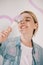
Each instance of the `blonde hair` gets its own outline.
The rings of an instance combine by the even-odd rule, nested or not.
[[[38,29],[38,21],[36,16],[33,12],[29,11],[24,11],[20,13],[20,15],[26,13],[30,14],[32,17],[34,21],[34,23],[37,23],[37,28],[33,30],[33,34],[35,34],[35,33]]]

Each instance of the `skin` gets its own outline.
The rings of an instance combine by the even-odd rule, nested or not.
[[[25,13],[21,14],[21,15],[23,19],[24,20],[21,20],[18,24],[19,31],[21,32],[21,40],[25,46],[26,45],[28,47],[32,47],[32,43],[31,40],[33,36],[33,30],[37,28],[37,23],[34,23],[34,21],[31,15],[27,13]]]
[[[4,42],[5,40],[6,42],[6,38],[7,39],[9,35],[12,30],[11,27],[8,27],[7,29],[1,32],[0,33],[0,43]]]
[[[31,40],[33,36],[33,30],[36,29],[37,29],[37,23],[34,23],[34,21],[32,17],[29,13],[24,13],[20,15],[23,17],[23,21],[22,19],[18,24],[18,28],[21,34],[21,42],[28,47],[32,47],[32,43]],[[12,30],[11,27],[7,27],[9,28],[1,32],[0,33],[0,41],[1,43],[5,41],[9,35]]]

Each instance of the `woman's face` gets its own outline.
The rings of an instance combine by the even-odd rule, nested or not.
[[[35,25],[34,21],[32,17],[29,13],[25,13],[21,14],[21,15],[23,19],[18,23],[19,31],[22,33],[20,34],[26,35],[31,38],[33,35],[33,30],[35,29]]]

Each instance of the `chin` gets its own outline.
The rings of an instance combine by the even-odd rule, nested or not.
[[[20,29],[20,31],[19,29],[20,33],[25,34],[27,34],[27,31],[24,29]]]
[[[25,31],[21,31],[21,34],[26,34],[26,32]]]

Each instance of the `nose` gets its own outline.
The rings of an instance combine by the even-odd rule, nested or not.
[[[19,22],[22,24],[23,24],[27,23],[24,21]]]

